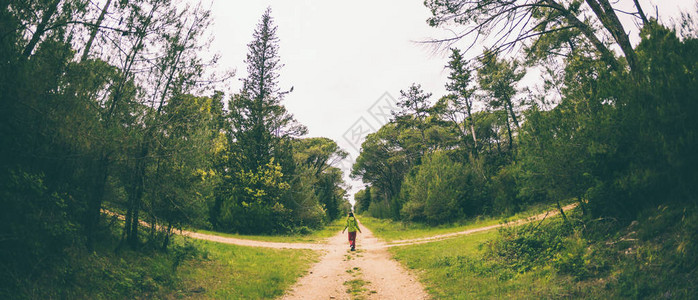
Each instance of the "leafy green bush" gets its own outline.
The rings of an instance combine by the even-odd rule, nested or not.
[[[617,261],[615,258],[617,254],[613,249],[604,243],[595,243],[587,239],[583,238],[579,231],[575,231],[575,233],[565,238],[562,247],[559,252],[555,254],[551,263],[560,274],[569,275],[578,281],[605,276],[611,268],[613,263]]]
[[[490,258],[500,262],[512,269],[522,273],[530,270],[534,265],[553,260],[556,254],[564,248],[565,237],[569,235],[572,231],[571,227],[560,220],[554,220],[547,226],[540,226],[534,223],[517,227],[503,227],[499,229],[499,236],[495,239],[487,243],[485,255]]]
[[[51,277],[60,278],[70,270],[65,256],[68,249],[79,241],[74,204],[70,195],[50,191],[46,184],[44,175],[30,173],[23,170],[0,171],[0,204],[3,208],[0,212],[0,265],[3,269],[0,273],[0,298],[15,297],[24,298],[32,294],[33,284],[38,278]]]
[[[407,195],[407,202],[402,210],[402,214],[407,220],[414,221],[424,221],[431,224],[438,224],[451,221],[462,215],[461,209],[458,200],[463,196],[461,189],[465,185],[464,182],[463,166],[459,163],[453,161],[444,152],[436,152],[423,158],[423,164],[419,166],[414,177],[408,177],[405,181],[403,188]]]
[[[694,297],[698,286],[698,280],[695,275],[698,270],[698,209],[694,206],[682,206],[678,205],[670,206],[662,205],[656,209],[644,210],[639,222],[632,232],[636,232],[637,240],[623,252],[618,279],[612,286],[620,296],[632,298],[649,298],[668,297],[680,299],[688,299]]]

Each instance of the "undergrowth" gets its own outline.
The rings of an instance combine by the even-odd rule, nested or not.
[[[310,265],[318,256],[310,250],[270,249],[239,246],[195,240],[175,235],[168,248],[163,250],[160,243],[141,241],[139,249],[134,250],[119,244],[123,222],[108,217],[101,226],[98,242],[92,252],[83,247],[70,248],[49,264],[52,269],[42,271],[40,276],[22,278],[5,273],[5,277],[16,278],[0,284],[0,299],[138,299],[213,298],[230,299],[243,297],[248,298],[272,298],[281,295]]]
[[[647,210],[635,221],[623,222],[610,218],[588,219],[581,216],[578,210],[569,215],[567,219],[559,218],[544,224],[534,223],[519,227],[502,228],[497,238],[485,243],[484,256],[500,267],[520,274],[548,268],[554,270],[557,275],[569,277],[579,285],[590,285],[615,297],[630,298],[672,298],[687,299],[696,295],[698,286],[698,258],[698,212],[695,207],[687,207],[662,205],[654,209]]]
[[[501,228],[497,231],[484,232],[426,244],[390,248],[396,259],[411,269],[416,269],[428,292],[436,299],[556,299],[561,298],[608,299],[694,299],[698,291],[698,211],[697,207],[674,204],[646,210],[635,220],[622,221],[611,218],[589,218],[582,216],[579,209],[568,212],[566,221],[560,216],[519,226]]]

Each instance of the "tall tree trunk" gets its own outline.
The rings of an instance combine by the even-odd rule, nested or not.
[[[131,217],[126,223],[126,239],[129,245],[133,248],[137,248],[138,244],[139,214],[144,187],[145,170],[146,166],[146,160],[149,150],[149,146],[146,141],[150,139],[144,136],[144,140],[141,143],[141,148],[135,158],[135,169],[132,175],[132,180],[131,193],[129,193],[129,200],[127,210],[127,218]]]
[[[156,112],[153,118],[153,122],[147,127],[141,143],[141,152],[135,157],[136,161],[136,169],[134,173],[134,184],[129,207],[129,210],[133,210],[131,224],[130,234],[127,238],[131,247],[136,247],[138,242],[139,213],[144,191],[144,182],[146,170],[148,163],[148,155],[151,149],[151,140],[155,133],[155,127],[164,106],[171,83],[175,76],[182,55],[186,48],[186,44],[182,47],[173,47],[179,49],[174,59],[169,66],[165,66],[165,71],[169,68],[169,72],[165,81],[164,87],[157,105]],[[194,26],[196,25],[196,20],[193,25],[189,29],[183,41],[186,43],[190,37]]]
[[[562,207],[561,206],[559,201],[556,201],[556,204],[558,209],[560,213],[563,218],[564,223],[569,223],[569,221]]]
[[[516,126],[517,130],[520,129],[520,126],[514,110],[513,108],[513,104],[511,101],[511,99],[507,99],[506,103],[508,112],[509,112],[511,116],[515,126]]]
[[[496,133],[495,140],[497,148],[498,154],[500,154],[501,156],[502,150],[501,142],[499,138],[499,134],[497,133]]]
[[[505,121],[508,135],[509,141],[509,150],[512,151],[513,149],[513,136],[511,126],[509,120],[509,115],[506,111],[504,112],[506,117]]]
[[[472,117],[469,117],[470,127],[470,129],[474,144],[474,148],[477,149],[477,140],[476,133],[474,127],[474,122]]]
[[[637,12],[643,23],[643,25],[647,25],[649,22],[638,0],[633,0],[637,10]]]
[[[95,169],[95,180],[90,197],[88,200],[88,205],[85,217],[86,245],[89,250],[93,249],[97,226],[98,226],[100,218],[102,201],[107,179],[108,173],[109,158],[106,154],[102,153]]]
[[[29,42],[24,49],[23,54],[22,52],[24,58],[29,58],[31,55],[34,49],[45,32],[45,30],[50,20],[57,10],[61,0],[54,0],[46,10],[45,10],[40,23],[37,26],[36,30],[32,36]]]
[[[546,4],[560,12],[567,22],[571,25],[580,30],[580,31],[591,43],[597,50],[601,54],[601,58],[613,69],[619,71],[621,70],[620,66],[614,54],[596,37],[594,29],[577,18],[572,12],[555,1],[551,0],[545,0]]]
[[[616,14],[608,0],[584,0],[591,8],[594,13],[601,22],[608,32],[609,31],[623,52],[630,68],[632,73],[633,72],[637,71],[636,62],[636,55],[630,43],[630,40]]]
[[[90,49],[102,23],[110,5],[113,0],[107,0],[95,24],[91,26],[92,28],[89,38],[84,48],[82,56],[81,61],[87,60]]]
[[[158,5],[152,7],[147,19],[137,31],[138,35],[135,45],[127,56],[121,71],[121,77],[114,92],[113,98],[105,116],[105,127],[110,128],[113,123],[113,115],[117,106],[121,102],[123,95],[125,86],[131,75],[131,70],[138,53],[142,48],[145,35],[150,24],[155,11]],[[134,228],[133,224],[135,218],[135,223],[138,224],[138,216],[136,208],[136,198],[140,199],[140,196],[136,197],[134,193],[140,193],[136,187],[138,183],[134,178],[132,182],[132,188],[129,194],[128,207],[125,218],[125,224],[122,236],[122,241],[117,250],[125,240],[134,247],[137,246],[137,224],[135,227],[136,233],[133,232]],[[138,169],[139,160],[136,160],[136,169]]]
[[[166,230],[164,240],[162,244],[162,249],[163,251],[167,250],[168,244],[169,246],[171,232],[173,227],[171,222],[169,222]]]
[[[470,124],[470,129],[472,136],[474,144],[473,149],[474,149],[473,153],[477,154],[477,140],[475,131],[474,126],[474,119],[472,116],[472,109],[471,104],[470,104],[468,99],[465,99],[466,109],[467,115],[467,119]]]

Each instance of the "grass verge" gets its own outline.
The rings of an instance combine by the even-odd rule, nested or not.
[[[676,205],[672,207],[663,206],[644,212],[636,221],[623,223],[611,218],[599,219],[585,219],[577,209],[568,213],[569,222],[563,222],[561,217],[550,218],[540,225],[532,224],[479,233],[425,244],[396,247],[389,250],[397,260],[410,269],[414,269],[432,297],[438,299],[556,299],[561,298],[584,299],[693,299],[698,291],[698,280],[695,275],[698,270],[698,208],[689,206]]]
[[[178,298],[225,299],[268,299],[280,296],[301,276],[309,269],[310,265],[318,259],[318,253],[310,250],[275,249],[246,247],[198,240],[193,242],[195,246],[203,251],[201,259],[188,261],[181,268],[182,288],[174,295]]]
[[[543,270],[521,274],[500,266],[484,257],[483,244],[493,239],[498,235],[497,231],[488,231],[442,241],[410,246],[394,247],[389,250],[396,259],[410,269],[418,270],[417,274],[431,296],[437,299],[537,299],[570,297],[561,291],[570,290],[569,279],[560,280],[551,275],[550,270]]]

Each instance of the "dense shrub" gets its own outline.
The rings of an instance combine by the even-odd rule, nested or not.
[[[499,261],[510,268],[519,272],[525,272],[531,269],[535,265],[544,262],[551,261],[555,256],[557,252],[564,248],[565,237],[569,235],[572,230],[570,226],[556,219],[553,223],[547,226],[540,226],[536,223],[518,227],[502,227],[499,231],[499,237],[489,242],[486,248],[486,256],[492,259]]]
[[[423,158],[423,162],[418,168],[414,177],[408,177],[405,181],[403,188],[407,201],[402,210],[402,214],[407,220],[418,221],[424,221],[431,224],[437,224],[450,221],[462,216],[462,207],[459,200],[466,201],[462,189],[466,185],[462,164],[452,161],[445,153],[437,152]]]

